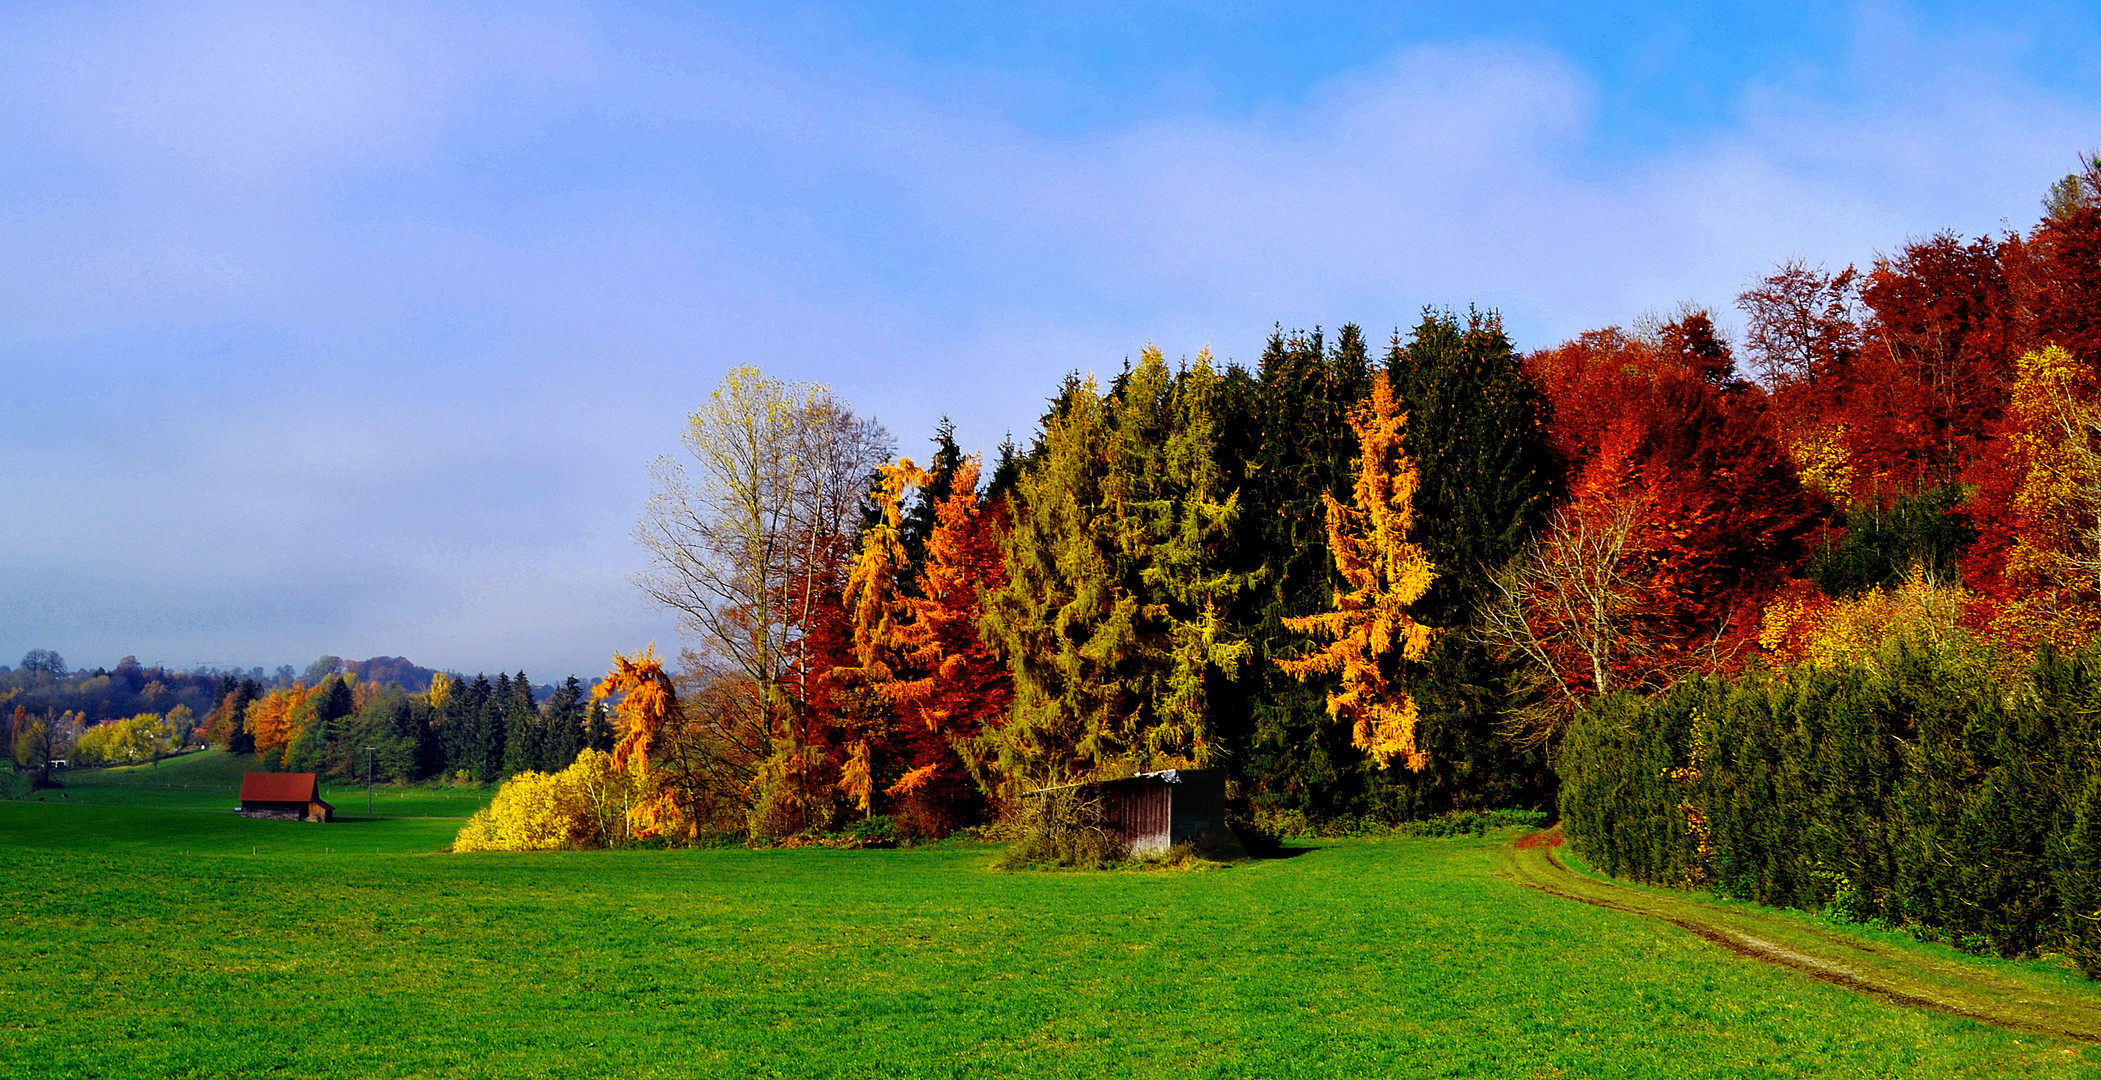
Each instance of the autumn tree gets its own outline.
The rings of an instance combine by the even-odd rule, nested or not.
[[[841,779],[865,812],[880,790],[910,832],[940,836],[982,814],[987,800],[1007,794],[992,762],[997,751],[991,736],[1013,700],[1011,676],[986,644],[979,628],[982,594],[1000,587],[1005,573],[1000,544],[1003,507],[979,502],[977,458],[968,457],[955,464],[925,543],[923,564],[914,576],[904,541],[904,492],[936,478],[904,459],[885,467],[876,497],[879,516],[865,533],[847,593],[853,619],[853,664],[838,671],[839,679],[880,697],[864,711],[882,724],[864,728]]]
[[[1523,747],[1543,746],[1553,742],[1590,696],[1614,689],[1629,660],[1623,653],[1643,647],[1631,623],[1641,604],[1641,585],[1631,575],[1637,571],[1630,540],[1641,515],[1636,502],[1607,506],[1566,507],[1556,512],[1539,541],[1505,565],[1492,581],[1497,593],[1484,608],[1481,629],[1484,637],[1520,659],[1525,666],[1518,697],[1501,722],[1501,732]]]
[[[244,731],[266,766],[282,766],[285,751],[296,737],[302,722],[301,714],[309,694],[308,688],[296,683],[289,687],[274,690],[248,705],[243,720]]]
[[[757,693],[769,783],[794,783],[793,801],[805,800],[821,779],[812,775],[819,724],[809,700],[824,672],[813,651],[817,628],[829,624],[836,644],[844,625],[840,606],[848,560],[872,472],[891,455],[890,438],[878,423],[856,416],[821,385],[776,381],[749,367],[732,370],[706,404],[689,417],[684,442],[691,468],[667,457],[654,467],[656,488],[635,534],[651,555],[651,568],[636,579],[650,598],[672,610],[713,660],[740,674]]]
[[[243,724],[248,706],[263,695],[261,686],[253,678],[244,678],[236,681],[232,680],[204,722],[208,739],[232,753],[246,753],[254,750],[254,741]]]
[[[1327,540],[1326,498],[1348,499],[1358,444],[1348,418],[1369,392],[1372,374],[1360,328],[1345,324],[1332,339],[1318,329],[1270,335],[1241,412],[1227,432],[1247,441],[1238,451],[1247,462],[1240,567],[1260,572],[1241,619],[1256,654],[1243,690],[1245,717],[1240,769],[1253,801],[1264,809],[1297,811],[1325,816],[1362,810],[1356,803],[1363,754],[1352,745],[1350,724],[1335,722],[1325,707],[1333,676],[1293,677],[1275,661],[1300,655],[1308,646],[1307,635],[1289,628],[1285,621],[1328,610],[1338,581]]]
[[[1761,609],[1801,565],[1824,508],[1820,499],[1802,488],[1770,420],[1760,388],[1715,378],[1712,358],[1683,355],[1668,337],[1637,338],[1611,328],[1534,355],[1528,362],[1551,404],[1553,448],[1567,466],[1567,496],[1553,526],[1517,564],[1506,566],[1494,639],[1509,654],[1521,656],[1548,681],[1534,684],[1534,704],[1621,687],[1660,686],[1689,671],[1728,670],[1744,656],[1761,629]],[[1529,724],[1527,737],[1551,738],[1554,728]]]
[[[594,701],[617,699],[619,738],[608,759],[613,770],[633,770],[642,795],[628,815],[631,831],[637,836],[692,834],[697,818],[687,810],[697,774],[687,757],[691,748],[681,745],[685,716],[675,683],[656,656],[653,645],[634,657],[615,654],[613,667],[591,690]]]
[[[1539,532],[1562,482],[1561,466],[1549,449],[1546,404],[1493,313],[1427,313],[1404,342],[1397,337],[1385,362],[1399,403],[1408,416],[1402,447],[1419,472],[1412,539],[1439,570],[1426,595],[1412,607],[1415,618],[1439,631],[1429,656],[1410,669],[1410,693],[1420,712],[1417,746],[1429,763],[1421,773],[1385,771],[1370,777],[1367,795],[1389,815],[1421,815],[1458,807],[1535,805],[1547,796],[1551,779],[1544,756],[1512,745],[1501,735],[1512,670],[1485,647],[1477,627],[1483,603],[1493,594],[1489,574],[1512,559]],[[1688,348],[1706,347],[1696,327],[1687,327]]]
[[[998,797],[1000,786],[992,768],[996,753],[996,733],[1014,700],[1012,676],[987,643],[980,628],[984,597],[1003,586],[1006,570],[1001,550],[1005,515],[1004,501],[981,502],[977,491],[978,461],[965,458],[953,473],[949,494],[940,503],[915,594],[904,598],[905,617],[892,636],[901,670],[880,688],[897,711],[902,726],[914,736],[909,770],[888,788],[925,832],[938,834],[959,825],[981,805],[973,796]]]
[[[1338,588],[1331,611],[1286,620],[1289,627],[1327,642],[1325,647],[1303,658],[1279,661],[1282,669],[1295,676],[1334,675],[1338,684],[1326,699],[1330,714],[1351,724],[1353,742],[1384,768],[1397,758],[1411,770],[1420,770],[1427,761],[1417,741],[1418,706],[1405,689],[1403,664],[1420,660],[1429,650],[1434,632],[1414,618],[1411,609],[1429,590],[1435,571],[1419,545],[1409,542],[1418,478],[1414,463],[1404,453],[1402,438],[1406,417],[1395,400],[1389,378],[1383,372],[1374,377],[1369,402],[1350,422],[1359,446],[1357,471],[1350,503],[1326,496],[1327,543],[1346,588]]]
[[[879,750],[887,756],[893,730],[889,705],[878,688],[899,677],[895,638],[903,611],[902,599],[912,577],[912,560],[906,545],[904,500],[907,489],[923,486],[931,477],[906,457],[881,467],[873,497],[874,519],[862,533],[859,550],[847,579],[844,600],[850,627],[850,658],[832,667],[828,690],[849,717],[849,750],[841,768],[840,789],[864,815],[872,814],[878,783],[875,756]]]
[[[2050,346],[2022,355],[2012,399],[2006,457],[2017,486],[2010,499],[2011,539],[1996,568],[1973,563],[1978,587],[1999,602],[1991,626],[2004,639],[2028,648],[2047,641],[2063,652],[2075,651],[2101,629],[2101,379],[2063,348]]]
[[[1860,330],[1855,312],[1858,300],[1859,275],[1851,265],[1835,274],[1820,266],[1812,269],[1799,260],[1790,260],[1737,296],[1737,304],[1748,315],[1744,345],[1761,380],[1770,390],[1811,383],[1851,359],[1860,347]]]
[[[12,746],[13,760],[19,765],[36,770],[41,774],[48,775],[48,762],[53,755],[50,725],[42,720],[28,719],[16,725]]]

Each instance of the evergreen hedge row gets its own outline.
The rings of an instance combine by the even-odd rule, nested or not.
[[[2046,651],[2025,671],[2009,676],[1984,654],[1899,640],[1887,644],[1872,667],[1752,673],[1734,680],[1690,680],[1651,697],[1622,692],[1601,698],[1575,720],[1560,751],[1561,813],[1566,833],[1579,852],[1606,873],[1652,883],[1700,886],[1769,904],[1830,910],[1848,919],[1881,920],[1975,951],[2014,956],[2058,949],[2091,978],[2101,978],[2101,648],[2063,657]]]

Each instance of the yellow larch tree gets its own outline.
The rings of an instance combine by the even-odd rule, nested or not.
[[[1419,477],[1414,463],[1402,449],[1407,414],[1399,408],[1386,374],[1377,374],[1370,397],[1350,419],[1360,447],[1351,505],[1324,494],[1328,542],[1345,588],[1337,588],[1331,611],[1284,620],[1287,627],[1325,641],[1327,646],[1305,657],[1278,661],[1285,672],[1303,680],[1318,675],[1337,675],[1339,685],[1327,695],[1329,715],[1352,723],[1353,742],[1385,769],[1396,757],[1411,770],[1421,770],[1429,760],[1416,741],[1417,705],[1401,683],[1403,662],[1421,660],[1433,642],[1434,630],[1414,620],[1409,607],[1422,598],[1434,579],[1434,568],[1419,545],[1409,542]]]
[[[1995,629],[2006,639],[2024,643],[2048,641],[2065,651],[2075,650],[2101,632],[2101,404],[2101,382],[2062,347],[2051,345],[2021,356],[2008,412],[2020,421],[2009,440],[2022,479],[2012,502],[2018,530],[2003,572],[2013,594],[1995,619]]]

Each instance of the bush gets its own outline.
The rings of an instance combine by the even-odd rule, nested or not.
[[[1048,791],[1024,801],[1020,814],[1019,834],[996,863],[1000,868],[1057,868],[1104,869],[1127,862],[1130,855],[1121,840],[1102,826],[1103,815],[1100,800],[1077,789]]]
[[[585,749],[571,766],[559,773],[520,772],[504,782],[489,805],[477,811],[455,837],[454,852],[495,851],[534,851],[621,846],[635,836],[632,817],[644,804],[639,798],[639,778],[631,771],[614,768],[610,754]]]
[[[1397,824],[1392,831],[1397,836],[1435,838],[1465,836],[1479,837],[1505,828],[1534,829],[1543,827],[1550,816],[1543,811],[1522,809],[1455,810],[1435,818]]]
[[[1662,884],[1696,885],[1769,904],[1826,909],[1853,921],[1881,920],[1978,951],[2018,956],[2058,947],[2091,977],[2101,977],[2101,720],[2101,650],[2066,658],[2045,652],[2009,687],[2000,660],[1955,641],[1900,638],[1886,643],[1868,662],[1686,682],[1649,698],[1617,693],[1597,700],[1577,718],[1561,748],[1562,816],[1571,843],[1606,873]]]

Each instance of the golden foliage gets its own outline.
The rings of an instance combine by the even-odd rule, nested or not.
[[[890,645],[897,637],[897,617],[902,613],[897,588],[900,576],[908,568],[909,559],[903,544],[902,519],[905,490],[926,485],[932,478],[908,458],[900,457],[896,462],[881,466],[879,488],[873,496],[881,511],[881,519],[865,531],[844,591],[853,630],[853,646],[858,668],[850,669],[858,681],[877,685],[892,680]]]
[[[1408,608],[1425,594],[1434,579],[1434,568],[1420,548],[1406,539],[1414,518],[1413,499],[1419,480],[1415,465],[1401,449],[1406,416],[1397,403],[1385,373],[1376,376],[1369,401],[1350,420],[1361,446],[1351,506],[1325,495],[1328,542],[1348,590],[1337,590],[1333,611],[1284,620],[1289,628],[1327,641],[1327,647],[1300,659],[1278,661],[1283,670],[1298,678],[1337,673],[1340,685],[1327,696],[1330,715],[1353,723],[1353,744],[1371,754],[1382,769],[1396,758],[1415,771],[1428,764],[1416,741],[1417,704],[1398,681],[1398,662],[1421,660],[1433,640],[1433,630],[1413,620]]]
[[[1858,474],[1846,446],[1849,425],[1841,423],[1810,436],[1790,441],[1786,448],[1803,483],[1820,490],[1836,502],[1843,504],[1849,501]]]
[[[631,825],[631,818],[648,803],[639,797],[641,786],[640,768],[622,768],[604,751],[584,750],[573,764],[559,773],[521,772],[506,780],[489,805],[476,812],[456,836],[452,850],[459,852],[490,851],[537,851],[618,846],[631,837],[650,834]],[[643,815],[650,824],[655,824],[654,814]]]
[[[656,738],[672,724],[680,709],[675,685],[651,646],[632,659],[625,655],[615,653],[613,669],[593,687],[593,700],[622,695],[615,711],[620,719],[621,737],[611,754],[614,767],[626,767],[631,759],[639,761],[639,769],[646,774],[651,749]]]
[[[941,770],[941,762],[909,770],[895,783],[884,789],[885,793],[893,797],[903,797],[923,788]]]
[[[286,747],[298,737],[298,714],[310,693],[309,688],[296,684],[289,688],[276,690],[250,703],[246,710],[243,723],[246,732],[253,738],[256,752],[265,757]]]
[[[843,793],[853,800],[858,808],[865,812],[870,812],[875,786],[869,743],[866,738],[855,741],[848,758],[841,766],[838,786]]]
[[[1994,618],[1994,629],[2004,638],[2025,645],[2048,641],[2064,651],[2079,648],[2101,630],[2101,405],[2101,385],[2068,351],[2053,345],[2021,356],[2008,412],[2020,420],[2008,438],[2022,477],[2012,505],[2021,526],[2006,559],[2005,578],[2017,591]]]
[[[1808,656],[1808,637],[1814,632],[1832,603],[1811,581],[1797,579],[1784,588],[1761,612],[1759,647],[1769,656],[1783,663],[1799,662]]]
[[[432,675],[428,691],[424,696],[430,708],[435,712],[441,712],[449,702],[454,684],[453,680],[444,672],[437,672]]]
[[[1876,588],[1853,598],[1834,600],[1807,631],[1802,658],[1819,669],[1855,666],[1876,669],[1882,644],[1897,638],[1909,638],[1940,648],[1956,642],[1967,593],[1958,586],[1930,582],[1921,568],[1914,567],[1907,581],[1893,588]]]

